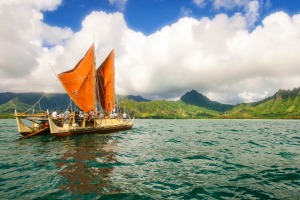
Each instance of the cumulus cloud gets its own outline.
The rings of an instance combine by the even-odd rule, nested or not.
[[[37,84],[36,88],[40,87],[43,82],[39,83],[43,74],[35,80],[33,79],[32,75],[41,68],[45,68],[47,70],[48,65],[41,66],[38,60],[44,54],[42,44],[45,43],[53,44],[57,45],[66,37],[70,36],[71,30],[69,29],[63,29],[52,27],[50,27],[42,22],[43,18],[41,11],[48,10],[54,10],[62,1],[51,1],[53,0],[45,1],[13,1],[3,1],[0,5],[0,16],[2,20],[0,22],[0,42],[2,46],[0,50],[0,74],[1,82],[0,91],[21,91],[31,87],[33,84]],[[28,83],[31,86],[27,87]]]
[[[130,92],[150,97],[169,98],[179,96],[189,89],[195,89],[223,102],[230,103],[257,100],[271,94],[280,88],[292,88],[300,85],[299,77],[300,73],[299,66],[300,60],[297,54],[299,50],[299,15],[289,16],[281,11],[269,16],[263,20],[262,25],[255,28],[252,33],[246,29],[246,18],[238,14],[231,17],[224,14],[218,15],[213,19],[203,18],[199,20],[185,17],[181,19],[176,23],[166,27],[148,37],[144,36],[136,37],[134,32],[130,33],[130,38],[139,38],[140,42],[137,46],[135,54],[137,54],[134,63],[119,63],[126,69],[132,69],[133,74],[128,74],[122,85]],[[132,56],[133,51],[126,51],[128,57]],[[122,40],[127,40],[128,35],[124,35]],[[129,40],[124,44],[129,44],[133,41]],[[217,95],[223,98],[216,98]],[[127,84],[132,82],[137,84]]]
[[[58,5],[60,5],[62,0],[46,0],[42,1],[34,0],[25,1],[15,0],[11,0],[7,1],[1,1],[0,4],[1,8],[5,8],[7,6],[15,6],[20,7],[18,6],[29,8],[38,9],[36,10],[52,11],[56,9]]]
[[[18,12],[22,12],[23,18],[17,17],[13,12],[17,6],[11,8],[7,5],[0,4],[0,15],[11,17],[10,24],[2,19],[0,31],[0,41],[5,47],[0,49],[0,74],[1,80],[0,91],[36,91],[61,92],[62,88],[57,81],[51,70],[48,63],[50,62],[57,73],[73,68],[94,41],[96,49],[97,65],[101,63],[114,47],[116,58],[116,92],[120,94],[131,94],[140,95],[152,99],[174,99],[178,98],[191,89],[195,89],[214,100],[226,103],[235,103],[258,100],[271,95],[279,89],[290,89],[300,86],[300,58],[298,54],[300,50],[300,15],[290,16],[283,12],[274,13],[266,17],[259,26],[254,27],[250,33],[247,27],[247,16],[238,13],[232,16],[220,14],[211,19],[204,17],[199,19],[184,17],[173,23],[150,35],[146,35],[132,30],[128,27],[122,13],[91,12],[82,22],[82,30],[73,33],[70,29],[49,26],[43,23],[41,10],[52,7],[48,6],[36,8],[20,6]],[[17,32],[14,27],[18,27]]]

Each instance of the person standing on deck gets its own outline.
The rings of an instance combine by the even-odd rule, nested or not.
[[[58,114],[56,110],[54,110],[51,115],[52,117],[56,118]]]
[[[64,118],[67,123],[69,122],[70,112],[69,110],[66,110],[64,114]]]
[[[122,115],[122,118],[125,119],[127,118],[127,113],[124,111]]]
[[[94,117],[94,113],[93,109],[89,111],[88,114],[88,121],[93,121]]]

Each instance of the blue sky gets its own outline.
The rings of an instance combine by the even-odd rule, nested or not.
[[[49,24],[64,27],[70,27],[75,31],[81,30],[81,23],[85,16],[86,16],[93,11],[99,11],[99,10],[111,13],[116,12],[123,12],[128,27],[134,30],[139,31],[147,35],[153,33],[158,30],[167,25],[174,23],[184,16],[188,16],[196,18],[207,17],[211,18],[220,13],[227,13],[228,15],[232,15],[237,12],[245,12],[244,7],[238,4],[235,6],[223,7],[223,6],[216,8],[212,1],[204,1],[203,5],[198,5],[191,0],[127,0],[121,8],[117,4],[110,3],[109,0],[63,0],[61,5],[56,10],[52,11],[44,12],[44,21]],[[280,11],[284,11],[290,14],[295,14],[300,12],[300,0],[264,0],[259,2],[261,5],[259,9],[259,16],[255,23],[255,24],[259,24],[261,19],[273,12]]]
[[[162,99],[175,100],[180,98],[186,92],[194,89],[216,101],[233,104],[260,100],[270,96],[280,89],[292,89],[300,86],[300,0],[45,0],[41,1],[33,0],[12,0],[0,2],[0,42],[2,46],[0,50],[0,92],[64,92],[51,68],[57,73],[73,68],[93,42],[96,48],[97,66],[101,63],[112,49],[115,49],[116,81],[116,93],[122,94],[140,95],[149,99]]]

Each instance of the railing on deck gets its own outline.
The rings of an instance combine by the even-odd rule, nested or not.
[[[21,113],[15,112],[15,117],[47,117],[48,116],[46,112],[40,113],[35,113],[31,114],[23,112]]]

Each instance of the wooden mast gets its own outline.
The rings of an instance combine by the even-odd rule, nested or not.
[[[113,65],[113,70],[114,80],[113,84],[114,90],[113,99],[114,97],[114,102],[113,109],[115,109],[115,111],[116,113],[116,110],[118,110],[117,106],[118,108],[116,100],[115,85],[115,60],[114,58]],[[116,108],[115,106],[116,104]],[[113,50],[114,52],[114,49]]]
[[[94,107],[94,114],[93,112],[94,118],[94,127],[96,127],[96,123],[97,107],[97,90],[98,86],[97,88],[96,72],[96,62],[95,51],[95,47],[93,43],[94,49],[93,64],[94,75],[93,79],[94,77],[94,86],[95,84],[94,91],[94,98],[95,102]]]

